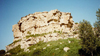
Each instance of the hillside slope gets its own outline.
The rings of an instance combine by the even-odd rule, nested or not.
[[[42,41],[36,44],[31,46],[28,48],[30,50],[27,52],[23,52],[24,50],[19,47],[21,46],[18,46],[15,48],[9,51],[7,51],[11,53],[11,56],[79,56],[78,51],[80,48],[81,50],[81,46],[79,44],[79,40],[78,40],[74,38],[69,38],[67,39],[62,39],[55,41],[51,41],[46,43],[42,42]],[[68,49],[66,49],[67,46]],[[65,48],[65,49],[64,50],[64,48]]]

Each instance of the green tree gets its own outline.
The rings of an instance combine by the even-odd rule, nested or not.
[[[80,22],[79,29],[79,37],[81,40],[82,49],[88,53],[92,53],[90,54],[93,56],[93,51],[97,50],[96,49],[97,44],[96,43],[96,39],[94,35],[94,33],[92,29],[93,29],[90,23],[91,22],[89,22],[85,20],[82,21],[84,22]]]
[[[97,10],[99,11],[96,11],[97,20],[94,24],[95,35],[98,39],[99,43],[100,41],[100,9]]]

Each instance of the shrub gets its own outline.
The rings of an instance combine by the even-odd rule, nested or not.
[[[78,22],[74,23],[77,24],[78,24]]]
[[[5,50],[0,50],[0,54],[5,54]]]

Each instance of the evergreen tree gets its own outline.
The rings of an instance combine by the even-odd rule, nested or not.
[[[97,50],[96,49],[96,45],[97,47],[96,43],[96,39],[94,35],[94,33],[92,29],[92,27],[90,23],[91,22],[89,22],[85,20],[82,21],[84,22],[80,22],[79,29],[79,37],[81,40],[82,49],[86,51],[87,53],[91,53],[92,56],[93,56],[93,51]]]
[[[100,9],[97,10],[99,11],[96,11],[97,20],[94,24],[95,35],[98,39],[99,43],[100,41]]]

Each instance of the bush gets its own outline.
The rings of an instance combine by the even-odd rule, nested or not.
[[[0,54],[5,54],[5,50],[0,50]]]
[[[78,24],[78,22],[74,23],[77,24]]]

